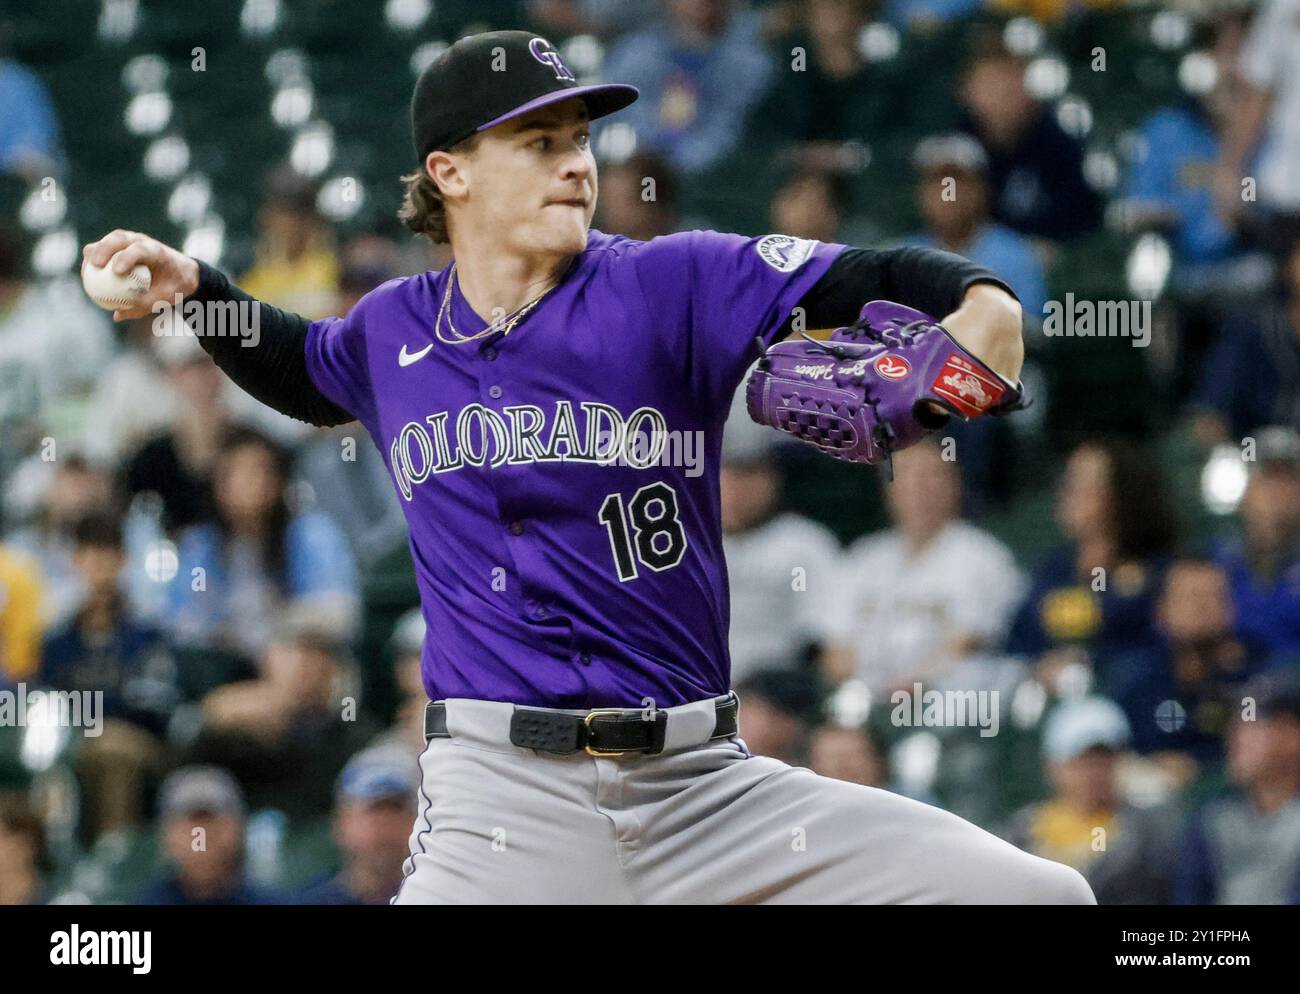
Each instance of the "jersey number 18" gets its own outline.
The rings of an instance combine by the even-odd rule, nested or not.
[[[625,505],[621,494],[610,493],[601,504],[597,519],[606,527],[619,580],[625,582],[638,577],[638,563],[657,572],[677,566],[685,554],[687,542],[678,514],[679,510],[677,496],[673,488],[661,481],[639,488]]]

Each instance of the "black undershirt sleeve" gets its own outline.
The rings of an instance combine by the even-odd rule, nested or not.
[[[239,326],[222,328],[223,335],[206,334],[196,336],[201,345],[231,380],[257,400],[286,415],[317,426],[332,426],[354,421],[355,417],[326,398],[311,381],[306,364],[305,346],[309,319],[258,301],[233,285],[220,271],[200,261],[199,287],[185,300],[203,303],[243,302],[257,308],[258,323],[255,331],[249,323],[250,308],[230,308],[226,314],[238,317]]]
[[[803,326],[807,329],[835,328],[853,324],[865,302],[878,299],[895,301],[914,308],[941,320],[959,307],[968,288],[979,282],[993,283],[1015,296],[1009,286],[990,271],[957,254],[923,247],[909,246],[889,249],[846,248],[833,262],[817,283],[804,296],[798,305],[803,311]],[[787,330],[794,330],[793,314],[787,324]]]

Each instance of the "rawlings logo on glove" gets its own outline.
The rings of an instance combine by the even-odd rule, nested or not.
[[[1003,414],[1024,406],[1022,386],[1011,384],[958,344],[934,318],[898,303],[876,300],[865,305],[856,324],[836,330],[825,343],[808,338],[777,343],[766,350],[746,386],[747,409],[754,421],[785,431],[839,459],[874,465],[944,426],[952,414],[967,420],[984,414]]]

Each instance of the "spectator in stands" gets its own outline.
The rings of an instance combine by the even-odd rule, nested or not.
[[[723,537],[731,597],[730,647],[732,682],[740,682],[759,671],[797,668],[826,642],[827,600],[834,593],[840,554],[838,541],[826,528],[802,516],[781,509],[781,475],[771,433],[737,410],[727,421],[720,488]],[[737,392],[737,407],[743,406],[743,392]]]
[[[384,458],[357,422],[316,429],[296,448],[294,474],[300,497],[299,506],[322,514],[341,529],[346,538],[352,558],[363,573],[392,555],[396,548],[406,549],[407,535],[406,521]]]
[[[857,168],[861,163],[863,142],[873,142],[885,132],[897,85],[881,64],[868,64],[859,42],[872,5],[868,0],[809,0],[802,8],[803,19],[794,32],[774,41],[772,48],[775,70],[773,82],[747,129],[754,143],[771,152],[787,152],[798,167],[825,173]]]
[[[73,558],[75,526],[84,516],[112,511],[113,499],[111,480],[104,471],[90,465],[78,454],[69,452],[45,467],[48,471],[36,518],[30,525],[10,535],[8,541],[10,547],[24,553],[36,563],[43,591],[42,604],[43,626],[52,629],[64,625],[81,604],[86,594],[83,580],[75,567]]]
[[[293,514],[287,501],[288,454],[277,445],[251,429],[240,428],[228,433],[220,446],[213,471],[214,520],[185,529],[178,541],[179,569],[169,588],[168,620],[176,636],[186,643],[237,652],[256,659],[266,647],[277,618],[288,608],[308,605],[328,616],[342,638],[355,629],[359,604],[356,573],[345,535],[330,518],[315,512]]]
[[[1300,426],[1300,236],[1285,256],[1280,272],[1281,299],[1229,316],[1203,366],[1200,384],[1192,400],[1196,412],[1192,429],[1199,440],[1206,444],[1240,439],[1266,425]]]
[[[840,232],[846,198],[841,178],[835,174],[818,171],[793,173],[773,196],[770,212],[772,229],[796,237],[825,242],[840,242]]]
[[[258,240],[254,265],[239,282],[240,287],[257,299],[311,318],[318,318],[336,313],[340,268],[330,228],[316,207],[317,189],[313,182],[288,167],[281,167],[267,176],[265,200],[258,214]]]
[[[399,620],[389,641],[389,651],[393,661],[393,677],[400,697],[391,728],[378,739],[377,743],[405,749],[411,756],[418,756],[425,748],[424,723],[425,711],[428,700],[421,675],[421,655],[426,633],[426,625],[420,608],[416,607],[405,613]]]
[[[861,725],[846,726],[833,722],[826,722],[814,729],[809,738],[809,768],[820,775],[866,786],[883,787],[886,780],[884,760],[876,743],[866,727]]]
[[[1229,576],[1238,636],[1258,644],[1269,657],[1276,659],[1300,655],[1300,439],[1290,430],[1261,432],[1256,447],[1256,463],[1239,508],[1240,535],[1219,545],[1214,556]]]
[[[79,284],[71,278],[33,280],[27,266],[27,248],[18,237],[18,225],[0,222],[0,477],[47,438],[55,426],[77,422],[77,404],[84,399],[111,356],[113,341],[106,315],[89,301]],[[0,104],[0,116],[13,109]],[[6,72],[0,63],[0,78]]]
[[[1113,702],[1101,697],[1085,697],[1064,702],[1048,718],[1043,741],[1043,756],[1052,787],[1052,797],[1017,812],[1005,834],[1015,845],[1037,855],[1072,866],[1086,876],[1100,904],[1157,904],[1170,902],[1178,817],[1174,807],[1140,808],[1123,799],[1117,776],[1119,761],[1129,742],[1129,729],[1123,713]]]
[[[659,12],[662,0],[527,0],[528,21],[554,39],[576,35],[590,34],[602,38],[612,38],[629,30],[642,26]]]
[[[980,140],[989,155],[988,175],[993,219],[1022,234],[1053,241],[1063,241],[1089,233],[1099,226],[1102,214],[1100,198],[1083,177],[1083,146],[1059,126],[1052,109],[1034,98],[1025,87],[1026,60],[1001,49],[978,53],[965,70],[958,95],[966,111],[962,127]]]
[[[386,905],[399,888],[409,850],[412,799],[419,788],[419,766],[408,750],[387,746],[372,746],[352,757],[340,776],[334,818],[334,838],[345,862],[341,872],[310,883],[293,898],[293,903],[316,905]]]
[[[224,377],[193,335],[167,335],[154,338],[153,352],[164,373],[166,386],[175,398],[175,413],[165,430],[149,439],[128,459],[123,475],[126,494],[155,493],[161,500],[162,526],[169,534],[213,519],[212,474],[223,440],[232,427],[232,415],[223,399]]]
[[[1239,68],[1245,83],[1243,98],[1236,105],[1224,140],[1216,179],[1218,207],[1226,220],[1245,224],[1266,247],[1289,247],[1300,232],[1300,0],[1265,0],[1258,7],[1244,43]],[[1265,138],[1255,184],[1244,186],[1248,163]],[[1257,217],[1246,214],[1249,193],[1258,203]]]
[[[1124,708],[1134,735],[1134,748],[1141,754],[1183,752],[1201,764],[1217,763],[1222,757],[1228,716],[1224,702],[1227,695],[1262,666],[1258,648],[1236,636],[1228,577],[1218,565],[1205,559],[1182,558],[1171,564],[1164,577],[1163,587],[1156,609],[1156,634],[1149,645],[1121,650],[1097,659],[1099,690]]]
[[[39,682],[59,690],[102,692],[101,716],[104,720],[100,735],[84,740],[76,759],[83,790],[84,826],[93,840],[103,832],[127,828],[140,822],[146,778],[159,767],[168,720],[179,699],[174,662],[161,630],[134,617],[119,583],[125,560],[121,528],[115,520],[100,514],[83,518],[73,529],[73,562],[86,594],[74,616],[44,640]]]
[[[808,731],[817,719],[823,688],[814,675],[800,671],[781,669],[760,671],[733,685],[740,702],[739,718],[741,739],[750,754],[770,756],[792,765],[802,765],[806,752]]]
[[[913,158],[920,175],[915,197],[927,229],[902,239],[903,243],[955,252],[991,269],[1009,284],[1022,303],[1027,327],[1035,328],[1042,319],[1048,292],[1044,267],[1030,239],[989,218],[988,157],[982,146],[968,134],[954,133],[931,136],[917,144]],[[976,515],[1009,497],[1007,483],[1017,450],[1016,437],[1003,419],[979,419],[971,422],[954,421],[947,431],[963,454],[960,464],[966,512]]]
[[[81,447],[90,461],[118,471],[151,439],[166,430],[183,411],[168,381],[161,354],[164,338],[154,334],[155,314],[119,325],[118,349],[97,380],[86,414]]]
[[[1041,319],[1047,297],[1046,274],[1029,238],[989,219],[988,157],[980,143],[963,133],[932,136],[917,145],[914,161],[918,171],[917,204],[928,229],[904,239],[906,243],[958,253],[1000,275],[1017,295],[1029,320]]]
[[[36,565],[24,555],[0,544],[0,689],[24,680],[35,673],[39,665],[42,628],[41,611],[41,589]]]
[[[974,680],[974,671],[962,667],[999,645],[1023,589],[1023,579],[1008,548],[990,535],[959,518],[961,487],[957,464],[945,455],[942,442],[931,439],[895,456],[894,480],[885,493],[893,526],[888,530],[859,540],[847,552],[831,618],[835,648],[828,656],[832,679],[859,678],[879,695],[910,686],[916,681],[939,684]]]
[[[1229,733],[1228,771],[1236,790],[1211,800],[1192,814],[1179,850],[1175,902],[1182,904],[1300,904],[1300,763],[1300,669],[1292,667],[1262,675],[1241,688],[1240,711]]]
[[[595,226],[598,230],[644,241],[679,230],[678,179],[674,170],[662,157],[651,153],[639,152],[620,163],[601,166],[599,195],[597,203]]]
[[[25,800],[19,797],[8,796],[0,799],[0,906],[46,905],[52,896],[45,881],[46,862],[45,827],[40,817]]]
[[[1070,18],[1081,14],[1088,10],[1119,10],[1125,6],[1127,0],[987,0],[987,6],[991,9],[1009,14],[1020,14],[1027,15],[1046,24],[1056,25]]]
[[[278,903],[275,895],[249,883],[244,874],[245,803],[240,787],[227,771],[213,766],[191,766],[175,770],[163,784],[159,798],[162,844],[170,870],[145,890],[136,903],[152,905],[242,905]]]
[[[1179,104],[1161,108],[1146,117],[1140,127],[1138,149],[1123,195],[1126,225],[1131,228],[1157,227],[1169,231],[1177,265],[1203,267],[1223,263],[1237,255],[1241,248],[1234,230],[1214,209],[1214,167],[1219,157],[1223,136],[1238,109],[1242,85],[1234,66],[1240,32],[1239,22],[1228,20],[1218,28],[1212,50],[1216,74],[1212,88]]]
[[[339,280],[339,297],[334,314],[345,315],[367,293],[384,283],[401,275],[400,253],[392,241],[378,234],[362,234],[348,241],[341,252],[342,264]]]
[[[1234,227],[1215,208],[1214,176],[1224,134],[1240,105],[1242,84],[1235,67],[1244,29],[1241,16],[1225,18],[1216,25],[1210,50],[1214,61],[1214,79],[1211,89],[1151,113],[1140,126],[1132,168],[1122,194],[1117,215],[1123,228],[1129,232],[1160,231],[1169,239],[1174,255],[1170,300],[1177,312],[1179,354],[1172,375],[1178,401],[1190,391],[1223,322],[1255,309],[1268,290],[1274,267],[1265,254],[1247,250]]]
[[[638,148],[662,153],[678,169],[691,174],[710,168],[731,153],[740,137],[746,117],[764,92],[772,75],[772,65],[758,38],[758,17],[748,10],[737,10],[733,0],[664,0],[667,24],[624,36],[612,49],[602,72],[606,78],[619,79],[638,87],[642,97],[619,117],[619,125],[633,128]]]
[[[298,821],[327,814],[331,809],[333,785],[348,758],[363,747],[374,734],[369,720],[356,709],[356,674],[331,624],[302,610],[288,612],[262,658],[259,677],[216,688],[202,700],[202,728],[187,752],[189,760],[222,766],[234,772],[254,808],[271,807]]]
[[[983,0],[885,0],[885,12],[890,22],[904,31],[924,30],[940,24],[962,18],[980,9]]]
[[[1052,688],[1060,674],[1074,663],[1091,667],[1092,660],[1126,647],[1145,644],[1151,638],[1155,601],[1164,569],[1175,546],[1177,527],[1165,480],[1153,456],[1133,443],[1115,437],[1081,443],[1069,457],[1057,491],[1056,522],[1069,543],[1048,556],[1033,574],[1030,589],[1013,622],[1007,645],[1008,652],[1037,662],[1040,678]]]
[[[0,57],[0,172],[20,175],[33,185],[48,176],[58,176],[62,173],[63,159],[57,114],[45,86],[36,75],[11,59]]]

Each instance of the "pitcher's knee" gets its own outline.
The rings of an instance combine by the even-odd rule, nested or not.
[[[1082,874],[1073,868],[1061,863],[1047,862],[1047,869],[1041,876],[1040,891],[1033,903],[1067,905],[1095,905],[1097,901],[1090,886]]]

